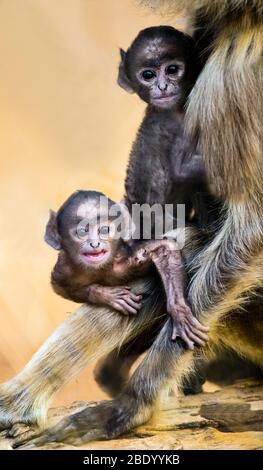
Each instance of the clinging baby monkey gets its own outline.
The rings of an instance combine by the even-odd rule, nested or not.
[[[170,26],[158,26],[144,29],[137,35],[126,52],[121,49],[121,61],[119,67],[118,84],[130,93],[136,93],[147,105],[146,112],[137,134],[130,156],[125,185],[125,203],[129,209],[134,203],[163,204],[185,204],[186,220],[193,219],[194,212],[196,221],[203,226],[207,227],[211,219],[211,203],[213,209],[215,202],[208,193],[206,173],[202,157],[195,150],[185,135],[184,128],[184,118],[186,101],[198,75],[199,67],[194,40],[186,34]]]
[[[173,339],[179,336],[183,339],[189,349],[193,349],[194,344],[203,345],[207,339],[206,330],[194,317],[184,298],[184,270],[181,254],[174,240],[164,240],[148,241],[130,245],[117,235],[117,221],[116,212],[111,216],[109,210],[115,203],[99,192],[82,190],[74,193],[67,199],[57,213],[52,212],[46,228],[45,237],[46,242],[55,249],[60,251],[57,262],[52,273],[51,280],[54,290],[60,295],[76,302],[110,306],[123,314],[136,314],[141,306],[141,296],[135,294],[124,284],[147,273],[155,266],[162,279],[167,298],[167,311],[171,315],[173,323]],[[103,205],[100,201],[107,201],[107,206]]]

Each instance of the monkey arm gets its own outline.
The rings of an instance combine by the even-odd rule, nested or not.
[[[159,240],[157,241],[151,241],[144,243],[142,247],[136,250],[132,258],[133,262],[142,265],[151,262],[155,265],[160,276],[166,293],[167,305],[167,311],[172,318],[173,326],[172,340],[176,340],[177,337],[181,337],[184,341],[189,349],[193,349],[195,344],[203,346],[208,339],[207,333],[208,329],[205,327],[194,317],[190,308],[186,302],[184,293],[185,285],[185,270],[181,252],[175,240]]]
[[[141,306],[141,297],[132,292],[128,286],[119,286],[115,287],[109,286],[105,286],[98,284],[85,285],[74,282],[74,276],[71,278],[61,275],[61,272],[54,270],[51,277],[54,291],[61,296],[78,303],[90,303],[95,305],[111,307],[125,315],[137,313]],[[112,273],[105,273],[105,277],[106,277]],[[89,280],[87,276],[87,284]]]
[[[64,298],[71,300],[78,303],[85,303],[90,301],[91,293],[91,286],[87,285],[82,285],[78,284],[74,279],[74,273],[70,276],[66,275],[60,271],[55,268],[52,272],[51,277],[51,283],[53,288],[56,293]],[[87,283],[88,285],[88,277],[87,279]]]
[[[73,268],[65,252],[61,250],[58,257],[57,261],[52,271],[51,276],[51,284],[53,289],[56,293],[64,298],[74,301],[78,303],[85,303],[87,300],[89,294],[88,289],[89,280],[87,275],[87,281],[85,286],[81,285],[77,282],[77,277],[78,273]]]
[[[200,153],[197,152],[192,145],[189,140],[187,140],[184,134],[184,129],[179,127],[178,133],[175,137],[172,147],[167,157],[169,162],[170,176],[173,184],[187,185],[190,192],[193,192],[192,184],[202,186],[206,181],[206,170],[204,161]]]
[[[111,307],[125,315],[137,313],[141,306],[141,297],[132,292],[128,286],[119,286],[115,287],[92,283],[93,277],[87,272],[85,276],[85,284],[81,278],[81,284],[78,280],[79,273],[71,267],[69,262],[64,254],[61,253],[51,275],[51,283],[54,290],[60,296],[78,303],[90,303],[95,305]],[[123,278],[128,267],[127,258],[123,258],[124,262],[115,264],[120,267],[119,276]],[[107,277],[115,276],[110,267],[108,271],[101,273],[101,279],[107,281]]]
[[[185,181],[197,183],[200,185],[206,181],[206,172],[204,163],[203,159],[201,155],[197,153],[193,153],[190,160],[183,162],[180,173],[182,179],[187,180]]]

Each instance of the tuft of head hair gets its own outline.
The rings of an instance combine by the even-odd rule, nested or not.
[[[104,194],[100,192],[92,190],[77,190],[66,199],[66,200],[59,209],[57,213],[57,222],[60,227],[60,223],[64,216],[66,211],[72,212],[81,204],[85,202],[93,200],[94,202],[99,204],[102,197],[108,200],[109,208],[115,203]]]
[[[187,34],[174,28],[174,27],[167,25],[160,25],[146,28],[140,31],[136,37],[127,51],[127,57],[148,42],[160,39],[169,45],[170,43],[173,47],[176,41],[180,42],[180,48],[185,52],[191,52],[194,42],[192,38]]]

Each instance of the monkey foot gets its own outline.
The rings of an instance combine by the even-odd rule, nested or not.
[[[136,418],[137,416],[138,404],[129,397],[123,395],[120,399],[102,402],[96,406],[86,408],[63,419],[56,425],[38,435],[31,431],[15,438],[13,445],[14,448],[32,449],[43,445],[47,443],[58,442],[79,446],[93,440],[106,440],[115,438],[128,431],[136,425],[140,424]],[[141,413],[145,421],[145,414]]]
[[[14,424],[11,427],[0,432],[0,437],[5,438],[13,438],[11,439],[17,438],[17,437],[34,430],[35,433],[37,428],[37,427],[32,425],[32,426],[27,425],[29,424],[21,423],[18,422]]]
[[[15,391],[9,390],[9,384],[5,384],[0,387],[0,431],[4,432],[6,429],[7,435],[13,429],[14,425],[24,426],[31,425],[31,424],[36,425],[37,419],[33,412],[32,408],[27,403],[27,394],[23,389],[19,390],[17,384],[14,388]]]

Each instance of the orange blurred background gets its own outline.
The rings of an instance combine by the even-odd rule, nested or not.
[[[122,198],[124,176],[130,147],[143,114],[144,106],[137,97],[128,95],[117,86],[116,80],[120,46],[126,48],[139,30],[151,25],[168,23],[182,28],[184,24],[168,20],[138,6],[134,0],[0,0],[0,55],[1,59],[0,86],[0,143],[1,173],[0,180],[1,202],[0,220],[1,224],[0,241],[0,321],[0,381],[4,381],[19,371],[44,340],[76,305],[57,296],[51,289],[49,279],[51,269],[58,255],[42,241],[49,208],[57,209],[66,197],[75,190],[83,188],[101,190],[115,200]],[[55,402],[66,403],[76,399],[98,399],[103,397],[92,377],[92,370],[88,370],[61,391]]]

